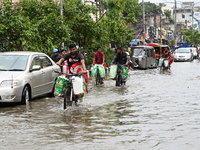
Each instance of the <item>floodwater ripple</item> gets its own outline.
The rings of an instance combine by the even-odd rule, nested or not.
[[[199,60],[192,61],[194,62],[178,63],[172,63],[171,70],[162,72],[157,69],[143,70],[132,70],[129,77],[126,85],[121,87],[116,88],[114,80],[105,80],[105,85],[96,87],[92,81],[89,82],[89,94],[87,94],[84,101],[77,107],[74,106],[64,111],[62,104],[62,99],[58,97],[52,98],[45,97],[36,99],[32,101],[26,106],[20,105],[15,105],[9,106],[0,104],[0,149],[56,149],[61,150],[70,149],[95,149],[100,150],[109,149],[145,150],[195,150],[199,149],[200,131],[200,102],[198,94],[199,89],[200,71]]]

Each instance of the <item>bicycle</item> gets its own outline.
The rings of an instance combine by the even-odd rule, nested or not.
[[[100,75],[99,70],[99,66],[97,66],[96,80],[96,86],[100,84],[102,84],[103,80],[103,79]]]
[[[125,82],[122,77],[121,70],[121,68],[125,65],[120,65],[118,62],[117,66],[117,70],[116,81],[116,87],[121,85],[124,84],[125,86]]]
[[[71,106],[72,106],[73,100],[77,106],[77,103],[80,98],[78,95],[74,95],[73,90],[73,86],[72,81],[75,80],[71,77],[75,76],[79,76],[78,77],[82,76],[82,73],[69,74],[61,72],[53,71],[60,74],[64,74],[66,78],[66,82],[67,82],[64,93],[64,110],[67,108],[66,103],[70,104],[68,105]],[[67,101],[68,98],[68,102]]]

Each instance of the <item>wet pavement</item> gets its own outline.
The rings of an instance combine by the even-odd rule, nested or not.
[[[126,86],[116,88],[114,80],[106,80],[104,86],[96,87],[91,80],[88,86],[89,88],[89,94],[86,95],[85,99],[78,107],[74,106],[64,111],[63,108],[62,99],[58,97],[54,98],[43,97],[32,101],[26,105],[14,105],[0,104],[0,149],[17,149],[21,150],[28,149],[32,149],[73,150],[77,149],[82,150],[120,150],[124,149],[129,150],[198,150],[200,146],[200,100],[199,96],[200,86],[200,62],[196,60],[192,62],[181,63],[173,63],[170,71],[161,72],[157,69],[143,70],[134,70],[129,72],[130,76]]]

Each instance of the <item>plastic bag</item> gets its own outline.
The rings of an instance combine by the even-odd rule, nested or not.
[[[83,94],[84,92],[84,87],[83,80],[82,76],[80,77],[74,77],[74,80],[72,81],[73,85],[74,94],[77,95],[79,94]]]
[[[164,66],[166,67],[170,66],[169,65],[170,60],[169,59],[165,59],[164,62]]]
[[[128,68],[126,67],[122,67],[121,70],[121,72],[123,79],[127,79],[128,77]]]
[[[164,60],[162,57],[160,60],[159,58],[159,62],[158,66],[161,67],[163,63],[163,59]]]
[[[61,96],[63,95],[65,89],[66,83],[66,79],[63,77],[59,76],[57,80],[56,87],[55,85],[54,95]]]
[[[109,77],[110,79],[114,79],[116,77],[117,71],[117,65],[111,65],[110,68]]]
[[[92,77],[96,77],[97,71],[97,65],[99,69],[99,73],[102,78],[105,77],[105,70],[103,65],[99,65],[95,64],[95,66],[91,68],[92,74],[91,75]]]

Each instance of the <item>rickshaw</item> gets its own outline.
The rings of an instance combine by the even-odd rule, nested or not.
[[[154,47],[156,55],[156,63],[158,66],[159,60],[162,56],[163,52],[165,48],[168,48],[169,51],[170,49],[168,45],[160,45],[157,43],[151,43],[147,44],[147,46],[151,46]]]
[[[160,45],[157,43],[150,43],[148,44],[147,45],[147,46],[151,46],[154,47],[155,51],[156,61],[157,66],[158,65],[160,57],[162,54],[162,49],[161,45]]]
[[[141,69],[154,68],[156,68],[155,55],[155,49],[153,47],[149,46],[144,46],[140,45],[142,46],[136,46],[131,49],[132,50],[132,54],[133,54],[131,57],[132,63],[132,67],[137,67]]]

